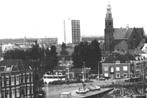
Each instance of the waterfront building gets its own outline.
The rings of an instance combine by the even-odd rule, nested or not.
[[[0,90],[0,94],[1,92],[0,98],[34,98],[34,90],[33,77],[33,73],[31,67],[26,65],[25,64],[22,60],[4,60],[0,62],[0,88],[1,86]]]
[[[135,58],[131,55],[127,54],[123,54],[113,53],[113,54],[107,57],[103,63],[102,61],[102,72],[104,76],[105,77],[114,79],[121,78],[125,78],[130,77],[133,73],[135,69],[134,68],[133,60],[135,60]]]
[[[108,78],[106,77],[114,79],[126,78],[130,77],[131,73],[131,63],[121,63],[118,61],[117,61],[113,63],[102,63],[102,69],[104,76],[104,77]]]

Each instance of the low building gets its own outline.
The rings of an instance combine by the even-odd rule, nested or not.
[[[131,70],[131,63],[126,63],[128,62],[124,63],[120,63],[119,61],[114,62],[116,63],[102,63],[102,70],[104,77],[109,77],[113,79],[124,78],[130,77],[132,73]]]
[[[102,63],[102,72],[104,76],[104,77],[108,77],[113,79],[120,78],[126,78],[132,76],[132,75],[134,71],[134,66],[133,62],[135,59],[135,57],[129,54],[128,54],[112,53],[111,55],[107,56],[103,62]]]
[[[93,42],[91,41],[96,40],[100,42],[104,43],[104,38],[102,37],[89,36],[85,37],[82,37],[81,39],[84,43],[84,41],[89,42]]]
[[[30,67],[28,66],[24,66],[25,63],[21,60],[5,60],[0,62],[0,88],[1,86],[0,93],[1,93],[0,98],[34,98],[34,90],[33,77],[33,73]]]

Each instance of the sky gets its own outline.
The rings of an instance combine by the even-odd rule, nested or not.
[[[64,41],[64,20],[73,19],[81,20],[80,21],[81,31],[81,35],[84,36],[104,36],[105,19],[107,4],[108,6],[108,2],[110,2],[112,9],[112,15],[115,29],[116,28],[125,27],[129,24],[129,27],[143,27],[146,34],[147,30],[147,14],[145,9],[147,9],[147,5],[146,7],[147,1],[145,0],[0,0],[0,39],[7,38],[44,38],[57,37],[59,42],[59,43]],[[67,25],[66,28],[68,27]]]

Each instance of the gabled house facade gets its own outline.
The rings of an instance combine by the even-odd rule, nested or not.
[[[21,60],[5,60],[0,62],[0,88],[1,86],[0,91],[0,98],[34,98],[34,89],[33,74],[32,69],[30,67],[24,66],[24,62]]]

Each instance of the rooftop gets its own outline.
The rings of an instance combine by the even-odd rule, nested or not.
[[[25,62],[22,60],[4,60],[0,62],[0,72],[3,73],[8,73],[15,72],[26,71],[30,71],[31,69],[31,67],[25,66]]]

